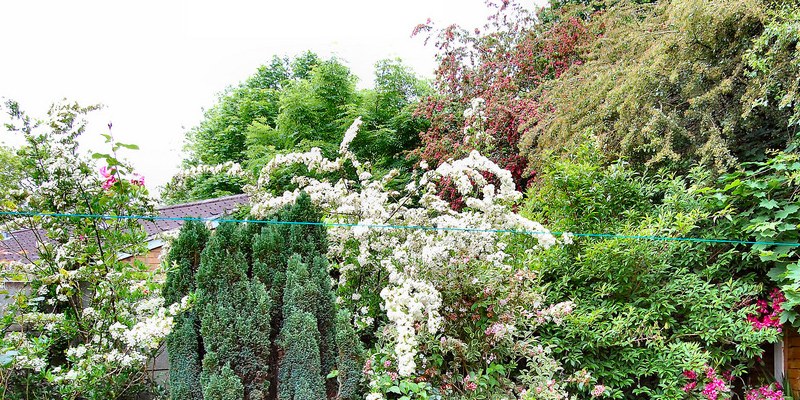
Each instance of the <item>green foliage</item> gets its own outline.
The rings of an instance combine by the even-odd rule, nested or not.
[[[170,367],[169,380],[170,396],[174,399],[189,399],[196,400],[203,399],[200,378],[202,370],[202,358],[200,352],[203,348],[200,339],[200,322],[195,312],[188,312],[179,316],[171,333],[167,338],[167,349],[169,356]]]
[[[20,189],[20,183],[23,178],[21,161],[15,154],[14,150],[4,146],[0,146],[0,198],[7,199],[14,201],[19,201],[13,197],[17,195],[16,190]],[[6,203],[5,208],[11,205]]]
[[[361,342],[352,325],[352,321],[351,314],[345,310],[340,310],[336,316],[336,342],[339,351],[337,357],[338,374],[337,379],[339,383],[337,398],[343,400],[347,400],[356,399],[359,392],[360,384],[363,374],[362,370],[365,357],[365,351]]]
[[[169,386],[172,399],[202,399],[202,389],[200,385],[200,375],[202,371],[202,355],[205,351],[201,341],[199,316],[194,309],[176,317],[174,329],[167,338],[167,351],[169,355],[170,365]],[[168,270],[163,295],[167,303],[180,302],[183,297],[194,293],[196,289],[195,274],[200,266],[201,254],[208,240],[210,233],[203,223],[198,221],[186,221],[177,239],[172,243],[167,259]]]
[[[202,252],[209,238],[210,232],[201,221],[186,221],[183,226],[178,237],[171,244],[167,259],[168,269],[163,293],[166,303],[180,302],[181,298],[193,292],[196,288],[194,276],[200,265]]]
[[[200,266],[196,274],[197,286],[197,306],[200,316],[202,340],[206,353],[203,359],[202,381],[214,383],[220,379],[231,383],[231,378],[225,376],[225,366],[231,369],[244,389],[244,394],[249,397],[253,392],[262,393],[268,389],[267,372],[270,350],[270,319],[272,303],[264,285],[258,278],[248,276],[250,268],[247,255],[250,251],[248,236],[252,233],[247,226],[236,227],[233,223],[224,223],[219,226],[203,251]],[[205,391],[211,390],[204,385]]]
[[[268,144],[278,150],[290,149],[294,146],[305,141],[310,142],[338,143],[349,122],[346,118],[347,106],[355,102],[355,77],[351,75],[348,68],[334,58],[320,63],[311,68],[306,79],[291,81],[281,93],[279,102],[280,112],[277,117],[274,136],[270,136],[267,129],[260,138],[254,136],[258,131],[251,131],[250,140],[263,146]],[[269,138],[278,139],[274,142],[267,142]]]
[[[209,400],[240,400],[245,398],[245,394],[244,387],[239,378],[229,366],[223,366],[220,372],[207,376],[203,383],[203,398]]]
[[[574,300],[576,310],[563,326],[551,326],[541,332],[543,341],[554,346],[554,353],[568,371],[586,368],[602,383],[613,388],[614,398],[679,398],[684,396],[682,371],[698,370],[705,362],[720,371],[731,371],[734,376],[744,376],[762,351],[760,344],[776,340],[779,333],[775,328],[755,329],[747,318],[755,312],[754,301],[763,295],[764,265],[754,263],[730,244],[620,238],[577,238],[574,245],[553,249],[534,264],[547,288],[546,295],[552,301]],[[550,162],[526,204],[526,213],[547,218],[554,231],[601,233],[645,237],[738,238],[742,232],[725,217],[725,210],[698,179],[663,176],[640,176],[621,163],[605,167],[598,163],[597,154],[584,146],[576,159]]]
[[[792,131],[797,132],[796,127],[800,122],[800,102],[798,98],[798,86],[800,82],[800,49],[797,45],[800,38],[800,11],[795,4],[779,4],[771,14],[762,34],[754,42],[753,46],[745,55],[745,59],[750,69],[751,84],[743,100],[746,104],[745,116],[757,109],[763,113],[776,112],[773,110],[783,110],[780,114],[789,115],[788,124],[794,126]]]
[[[165,296],[177,298],[196,291],[196,312],[188,312],[177,318],[176,326],[168,341],[171,363],[170,375],[173,398],[199,398],[198,381],[206,398],[231,398],[264,399],[273,396],[290,399],[323,398],[336,393],[336,381],[324,379],[328,373],[338,368],[349,378],[343,387],[353,396],[360,379],[359,358],[363,352],[351,327],[336,325],[334,301],[326,257],[327,241],[324,227],[304,224],[239,225],[223,222],[211,236],[203,224],[188,222],[172,245],[168,260],[173,267],[168,274]],[[269,219],[288,222],[319,222],[320,216],[304,193],[295,203]],[[337,339],[347,346],[337,347]]]
[[[336,368],[335,312],[327,261],[324,255],[327,250],[327,241],[324,226],[276,224],[266,227],[253,243],[254,265],[254,274],[269,283],[272,299],[281,312],[273,317],[273,325],[280,328],[273,330],[273,339],[277,341],[285,357],[278,362],[278,395],[295,398],[299,380],[305,380],[306,372],[294,372],[296,363],[307,363],[318,372],[322,393],[335,393],[335,382],[321,379]],[[320,220],[319,214],[314,208],[308,195],[303,193],[292,206],[284,208],[280,214],[272,218],[279,221],[316,222]],[[313,321],[315,329],[305,332],[295,331],[299,327],[287,325],[290,318],[294,318],[293,324],[306,324],[305,319]],[[311,385],[306,389],[316,393],[316,378],[303,384]],[[314,346],[302,349],[296,346],[312,346],[312,340]],[[295,338],[299,334],[311,336]],[[290,391],[284,393],[283,387]]]
[[[764,27],[767,11],[761,2],[750,0],[725,1],[687,0],[639,4],[633,1],[615,2],[591,20],[591,29],[602,31],[603,35],[583,49],[584,63],[549,84],[542,92],[546,102],[526,127],[531,129],[522,138],[522,147],[533,159],[549,152],[567,153],[589,134],[600,143],[599,149],[609,161],[625,155],[635,165],[645,164],[671,167],[686,172],[695,162],[723,173],[734,168],[739,160],[751,160],[762,155],[767,148],[784,148],[791,136],[787,126],[792,114],[790,108],[752,107],[754,97],[762,98],[764,90],[781,91],[775,86],[762,90],[769,79],[783,71],[779,66],[787,65],[794,56],[786,49],[774,54],[768,48],[773,39],[759,39]],[[752,69],[755,61],[746,62],[746,55],[760,56],[775,55],[775,69],[758,74]],[[760,40],[764,45],[753,45]]]
[[[364,123],[360,130],[360,134],[355,137],[350,147],[359,159],[368,160],[379,169],[404,168],[410,167],[405,155],[420,144],[419,133],[428,129],[428,121],[414,115],[416,101],[432,93],[428,83],[418,78],[409,67],[403,65],[400,59],[382,60],[376,63],[375,86],[372,90],[365,90],[360,93],[361,101],[349,114],[353,118],[360,115]]]
[[[772,153],[766,161],[743,164],[744,170],[724,176],[721,182],[724,187],[709,193],[719,203],[719,207],[726,207],[732,221],[751,241],[762,242],[762,244],[753,244],[747,248],[754,262],[759,262],[771,267],[769,275],[778,285],[786,297],[780,321],[799,325],[796,308],[800,303],[800,267],[798,267],[798,246],[769,245],[765,243],[783,243],[796,244],[800,238],[798,227],[800,223],[800,208],[797,189],[800,178],[800,156],[792,145],[789,152]],[[730,215],[735,215],[736,219],[732,219]]]
[[[300,257],[295,255],[288,262],[286,285],[284,293],[284,324],[279,337],[279,344],[284,350],[284,356],[280,362],[279,371],[278,391],[280,399],[325,399],[325,387],[323,379],[320,353],[321,341],[320,332],[317,328],[318,321],[316,317],[319,292],[316,283],[309,275],[307,266],[300,261]]]
[[[408,169],[410,163],[404,156],[419,144],[418,133],[427,129],[426,121],[414,115],[412,103],[429,92],[431,88],[397,60],[384,60],[376,63],[375,89],[359,91],[355,89],[356,78],[343,63],[336,59],[322,60],[314,53],[307,52],[291,60],[274,58],[270,64],[261,66],[255,75],[221,95],[216,106],[207,112],[204,121],[189,132],[186,146],[192,155],[184,163],[184,169],[236,162],[255,175],[276,155],[292,151],[306,151],[318,146],[329,157],[334,157],[347,127],[355,116],[364,116],[365,126],[351,145],[357,155],[374,163],[384,171],[393,168]],[[175,176],[165,187],[162,195],[166,203],[171,204],[241,193],[244,185],[251,183],[246,176],[206,170]],[[295,171],[285,171],[284,179],[277,178],[284,191]]]
[[[217,104],[205,113],[204,120],[187,134],[189,142],[187,147],[192,153],[193,162],[209,164],[217,164],[229,161],[244,161],[244,146],[247,128],[254,120],[260,120],[269,125],[274,125],[279,109],[278,99],[280,90],[289,76],[287,69],[287,61],[274,57],[270,64],[261,66],[255,74],[235,88],[229,88],[219,96]]]

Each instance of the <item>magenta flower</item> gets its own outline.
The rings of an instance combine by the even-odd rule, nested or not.
[[[115,172],[115,168],[114,167],[108,168],[104,166],[100,168],[100,172],[103,177],[108,178],[112,177]]]
[[[133,179],[130,180],[131,184],[138,186],[144,186],[144,176],[137,174],[135,174]]]
[[[117,182],[117,180],[113,175],[111,176],[110,176],[102,186],[104,190],[107,190]]]
[[[108,168],[104,166],[100,168],[100,173],[106,180],[102,186],[103,190],[107,190],[117,182],[117,180],[114,174],[115,172],[115,167]]]

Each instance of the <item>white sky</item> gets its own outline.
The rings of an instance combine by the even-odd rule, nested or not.
[[[50,104],[63,98],[86,105],[100,103],[106,105],[102,111],[90,114],[89,130],[84,135],[87,146],[97,151],[105,150],[98,134],[107,132],[107,122],[112,121],[115,140],[139,145],[139,151],[127,151],[121,155],[132,161],[137,171],[144,176],[151,195],[178,170],[185,132],[202,120],[202,109],[213,107],[218,92],[244,80],[275,55],[291,57],[309,49],[326,58],[333,53],[346,61],[354,74],[361,78],[360,88],[371,87],[374,63],[381,59],[399,57],[421,76],[431,77],[435,66],[433,45],[423,46],[423,37],[409,38],[413,27],[429,18],[440,28],[455,22],[467,28],[482,27],[489,12],[482,0],[416,0],[396,1],[366,0],[289,0],[277,1],[141,0],[133,2],[100,1],[27,0],[0,2],[0,36],[4,39],[0,60],[0,97],[16,100],[31,117],[44,117]],[[529,8],[545,4],[547,0],[521,0]],[[19,143],[5,131],[0,138],[6,144]],[[0,123],[8,120],[3,108]]]

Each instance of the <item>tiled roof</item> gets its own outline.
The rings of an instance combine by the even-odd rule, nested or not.
[[[164,218],[200,218],[209,219],[218,218],[232,212],[239,206],[248,204],[250,198],[245,194],[205,200],[157,208],[158,216]],[[53,242],[46,237],[44,230],[24,229],[8,233],[8,237],[0,243],[0,260],[29,262],[39,259],[36,248],[37,242],[37,235],[46,241]],[[140,224],[144,227],[149,240],[159,233],[172,231],[180,228],[184,221],[180,220],[141,220]]]

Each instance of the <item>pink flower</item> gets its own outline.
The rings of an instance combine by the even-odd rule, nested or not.
[[[112,177],[115,172],[115,168],[114,167],[108,168],[104,166],[100,168],[100,172],[103,177],[108,178]]]
[[[595,397],[600,396],[604,394],[607,388],[603,385],[596,385],[590,393],[593,397]]]
[[[696,387],[696,382],[693,381],[685,385],[683,390],[686,392],[688,392]]]
[[[465,387],[467,390],[474,391],[477,389],[477,384],[474,382],[470,382],[466,384]]]
[[[720,392],[726,392],[730,390],[725,384],[723,380],[717,378],[713,378],[711,382],[706,385],[702,393],[707,399],[712,400],[716,400]]]
[[[104,166],[100,168],[100,173],[106,180],[102,187],[105,190],[107,190],[118,181],[114,175],[115,171],[115,167],[108,168]]]
[[[117,180],[114,176],[110,176],[102,186],[103,189],[106,190],[110,188],[112,186],[117,182]]]
[[[140,186],[144,186],[144,176],[137,174],[135,174],[133,179],[130,180],[130,181],[133,185]]]
[[[386,360],[383,365],[384,365],[385,368],[389,368],[390,367],[392,363],[391,364],[391,360]]]
[[[697,378],[697,374],[693,371],[689,370],[685,370],[683,373],[684,376],[688,379],[693,380]]]

